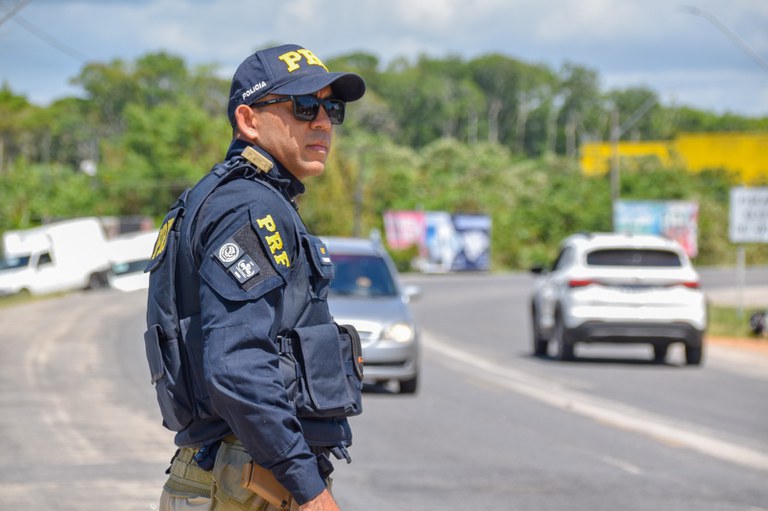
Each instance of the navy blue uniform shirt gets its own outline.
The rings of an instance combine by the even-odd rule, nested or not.
[[[278,347],[275,341],[281,329],[291,328],[297,317],[307,324],[331,323],[332,319],[324,300],[302,305],[297,296],[309,297],[304,287],[310,286],[306,258],[302,245],[306,233],[291,200],[304,191],[303,185],[278,163],[273,167],[267,174],[230,180],[215,189],[198,213],[189,249],[182,238],[181,250],[190,250],[198,268],[184,268],[183,258],[178,267],[181,277],[177,281],[184,297],[184,272],[199,272],[195,280],[199,280],[199,302],[179,303],[181,316],[192,315],[187,327],[201,343],[193,357],[200,357],[193,366],[202,367],[202,374],[192,375],[207,395],[212,417],[194,421],[176,436],[177,445],[198,447],[232,433],[240,440],[257,463],[271,470],[300,504],[308,501],[325,488],[316,460],[305,440],[288,398],[278,364]],[[236,140],[229,149],[227,159],[236,158],[248,144]]]

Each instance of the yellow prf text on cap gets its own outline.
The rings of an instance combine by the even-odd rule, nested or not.
[[[323,63],[323,62],[310,51],[306,49],[299,49],[299,50],[287,52],[277,57],[286,64],[287,71],[290,73],[300,68],[302,59],[305,59],[307,65],[314,65],[319,66],[328,71],[327,67]]]

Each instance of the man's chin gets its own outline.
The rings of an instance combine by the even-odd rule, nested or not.
[[[321,163],[317,162],[312,164],[303,165],[300,170],[300,174],[294,174],[300,181],[302,181],[306,178],[320,176],[324,172],[325,168],[325,163]]]

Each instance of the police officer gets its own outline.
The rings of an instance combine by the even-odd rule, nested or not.
[[[360,99],[366,90],[363,78],[353,73],[331,73],[314,53],[296,44],[263,49],[245,59],[234,74],[227,108],[234,135],[225,159],[181,198],[166,216],[147,271],[151,271],[145,339],[148,359],[165,426],[175,431],[177,447],[161,497],[161,509],[261,510],[265,509],[338,510],[328,487],[332,456],[347,459],[351,436],[346,417],[359,413],[362,361],[354,329],[334,324],[325,299],[334,268],[323,243],[306,231],[293,198],[304,192],[304,179],[322,174],[330,151],[334,126],[343,123],[346,102]]]

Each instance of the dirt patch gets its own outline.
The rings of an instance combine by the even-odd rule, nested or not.
[[[731,337],[707,336],[705,341],[713,344],[731,348],[762,353],[768,355],[768,338],[747,338]]]

